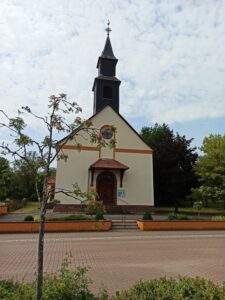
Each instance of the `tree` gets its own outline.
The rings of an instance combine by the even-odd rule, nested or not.
[[[52,191],[48,189],[47,181],[51,173],[51,164],[57,159],[63,159],[67,161],[68,157],[63,151],[63,146],[70,140],[79,148],[79,144],[76,137],[72,133],[79,128],[79,133],[87,134],[91,142],[95,143],[99,147],[105,143],[101,139],[98,131],[92,125],[90,121],[84,121],[78,116],[71,122],[67,122],[71,115],[78,114],[82,111],[76,102],[70,102],[65,94],[61,94],[57,96],[53,95],[49,97],[49,103],[46,115],[41,115],[37,114],[27,106],[21,108],[16,117],[9,117],[4,111],[0,111],[5,121],[0,122],[0,128],[9,130],[13,138],[12,143],[8,144],[3,142],[0,147],[4,155],[11,155],[16,159],[22,160],[30,171],[35,179],[35,190],[41,206],[40,211],[40,223],[38,243],[38,258],[37,277],[36,300],[42,299],[43,276],[43,264],[44,242],[45,223],[46,207]],[[32,117],[39,121],[43,126],[42,134],[40,138],[33,138],[27,129],[27,124],[25,120],[26,113],[30,117]],[[64,193],[80,200],[81,192],[76,190],[76,184],[73,191],[63,190],[56,190],[55,193]],[[43,176],[43,185],[40,193],[38,183],[40,172]],[[60,139],[60,134],[68,134],[64,139]],[[92,197],[87,193],[83,193],[83,197]]]
[[[3,157],[0,157],[0,201],[4,201],[10,194],[10,181],[11,183],[12,174],[11,170],[10,165],[7,159]]]
[[[196,167],[196,172],[199,178],[201,185],[199,188],[193,189],[192,196],[195,200],[200,200],[204,202],[204,206],[208,206],[210,202],[215,204],[219,202],[223,202],[225,208],[225,135],[212,135],[204,138],[203,143],[201,150],[203,154],[198,160]]]
[[[167,124],[162,124],[162,125],[156,124],[152,127],[144,127],[141,131],[141,135],[144,140],[153,150],[153,163],[154,183],[155,203],[159,206],[169,206],[173,205],[177,208],[180,203],[189,194],[192,187],[196,186],[197,181],[194,168],[198,156],[196,152],[196,148],[191,146],[192,139],[188,139],[184,136],[180,136],[177,132],[176,136]]]
[[[40,195],[42,190],[43,182],[43,177],[42,172],[33,172],[33,171],[27,163],[27,162],[22,159],[17,159],[13,162],[13,166],[12,171],[13,171],[11,185],[11,197],[16,200],[19,201],[22,199],[26,199],[32,201],[38,201],[37,197],[36,188],[36,181],[37,183],[37,187]],[[29,164],[34,165],[35,165],[35,155],[37,155],[32,153],[27,155],[27,159],[29,160]]]

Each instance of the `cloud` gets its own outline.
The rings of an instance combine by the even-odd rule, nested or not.
[[[170,123],[190,121],[202,118],[212,118],[225,116],[225,58],[224,54],[225,36],[225,2],[212,0],[200,1],[158,1],[140,0],[130,1],[108,0],[104,1],[44,0],[1,0],[0,10],[1,14],[0,29],[1,40],[0,55],[0,80],[1,84],[0,95],[0,107],[13,114],[20,105],[29,105],[35,108],[37,112],[42,113],[46,112],[48,96],[54,93],[65,92],[82,106],[86,117],[92,115],[93,97],[91,90],[94,78],[97,74],[96,65],[97,59],[104,46],[106,20],[110,17],[112,30],[111,39],[114,51],[119,60],[117,70],[117,76],[122,80],[120,101],[121,113],[128,118],[135,117],[142,118],[151,122],[166,122]],[[32,126],[37,129],[38,125],[36,121]]]

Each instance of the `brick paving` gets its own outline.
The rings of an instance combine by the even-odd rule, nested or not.
[[[197,276],[203,276],[216,281],[221,281],[225,280],[225,232],[221,231],[201,232],[143,232],[135,231],[116,231],[96,233],[57,233],[46,234],[45,253],[45,271],[49,273],[56,272],[67,252],[72,254],[71,267],[81,266],[85,266],[89,268],[89,275],[94,282],[92,287],[95,291],[101,288],[105,288],[112,292],[119,289],[129,287],[135,282],[141,279],[146,279],[164,276],[176,276],[180,275]],[[0,237],[0,278],[12,278],[22,280],[30,280],[34,277],[36,266],[37,234],[2,234]]]

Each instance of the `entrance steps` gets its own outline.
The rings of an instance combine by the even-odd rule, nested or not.
[[[125,220],[119,219],[121,220],[112,220],[112,229],[115,230],[136,230],[138,229],[137,225],[136,220],[132,220],[126,219],[128,220],[124,219]]]

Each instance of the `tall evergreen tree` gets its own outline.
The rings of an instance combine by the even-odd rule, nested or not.
[[[165,124],[160,125],[156,124],[152,127],[144,127],[141,131],[141,135],[145,142],[153,149],[154,179],[154,184],[155,202],[157,206],[176,206],[181,205],[186,196],[190,193],[191,188],[196,186],[197,181],[194,169],[198,155],[196,152],[196,147],[191,147],[191,143],[193,139],[188,139],[184,136],[180,136],[178,133],[176,134]]]

